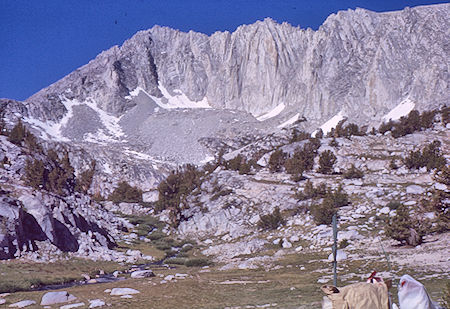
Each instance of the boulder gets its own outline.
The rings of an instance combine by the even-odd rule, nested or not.
[[[77,299],[75,296],[70,294],[66,291],[59,291],[57,292],[49,292],[43,295],[40,305],[43,306],[56,304],[61,303],[69,302],[74,300]]]
[[[286,249],[291,248],[292,248],[292,243],[290,243],[287,239],[283,239],[282,246],[282,247]]]
[[[90,302],[89,308],[94,308],[101,307],[105,305],[105,302],[99,299],[96,299],[88,301]]]
[[[336,261],[340,261],[348,259],[347,258],[347,254],[342,250],[339,249],[337,250]],[[331,253],[328,257],[328,261],[333,261],[333,253]]]
[[[131,273],[131,278],[144,278],[153,277],[156,275],[151,271],[153,270],[138,270],[140,271],[135,271]]]
[[[384,207],[379,210],[379,213],[384,214],[388,214],[390,212],[390,208],[386,206]]]
[[[136,294],[140,293],[139,291],[131,288],[113,288],[110,293],[110,295],[115,296],[120,296],[125,295]]]
[[[425,191],[426,190],[422,187],[418,185],[411,185],[406,188],[406,193],[409,194],[423,194]]]
[[[152,190],[154,191],[151,191],[143,193],[142,197],[144,202],[156,202],[159,198],[159,192],[156,190]]]
[[[36,302],[31,300],[22,300],[24,301],[17,302],[10,305],[8,306],[11,308],[23,308],[32,305],[36,304]]]
[[[60,307],[60,309],[68,309],[80,307],[85,306],[85,303],[81,302],[81,303],[70,304],[66,305]]]

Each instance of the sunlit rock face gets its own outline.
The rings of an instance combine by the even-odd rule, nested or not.
[[[187,33],[164,27],[156,26],[148,30],[139,32],[121,46],[115,46],[103,52],[90,62],[27,100],[37,117],[56,120],[66,112],[61,101],[65,99],[92,100],[103,110],[118,116],[123,114],[137,104],[135,97],[142,91],[148,101],[160,100],[174,106],[181,101],[182,96],[195,105],[242,110],[257,116],[263,115],[282,103],[286,106],[285,113],[300,113],[314,125],[320,124],[343,110],[347,115],[359,120],[379,119],[406,98],[412,100],[420,110],[448,103],[448,82],[449,4],[404,9],[396,12],[377,13],[362,9],[343,11],[330,15],[321,27],[316,31],[294,27],[286,23],[279,24],[270,19],[238,27],[233,33],[217,32],[209,36],[191,31]]]

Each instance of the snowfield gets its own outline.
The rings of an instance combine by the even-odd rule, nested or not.
[[[328,134],[333,129],[339,124],[339,122],[345,119],[346,119],[346,117],[343,112],[344,111],[340,111],[339,113],[323,124],[320,128],[323,132],[324,135]],[[313,138],[317,133],[317,130],[312,133]]]
[[[394,121],[400,119],[400,118],[408,115],[415,107],[415,103],[413,102],[408,98],[404,100],[387,114],[383,116],[382,121],[385,122],[389,122],[387,121],[392,120]]]
[[[277,126],[277,128],[281,129],[293,124],[299,119],[300,115],[298,112],[295,116],[294,114],[294,116],[283,123]]]
[[[159,98],[151,95],[142,88],[138,87],[132,91],[131,91],[129,96],[125,97],[127,99],[131,99],[136,96],[142,91],[144,93],[150,98],[159,106],[166,109],[187,108],[211,108],[206,97],[205,97],[200,101],[196,102],[189,99],[181,90],[177,89],[173,90],[174,95],[171,95],[167,89],[159,82],[158,87],[163,95],[163,97]]]
[[[277,116],[278,115],[285,109],[285,104],[283,103],[281,103],[273,109],[267,113],[260,116],[256,118],[259,121],[264,121]]]

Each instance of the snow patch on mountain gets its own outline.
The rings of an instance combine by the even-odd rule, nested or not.
[[[122,129],[119,123],[121,117],[116,117],[109,114],[103,110],[98,107],[95,101],[89,98],[89,99],[84,102],[87,106],[94,110],[99,116],[101,120],[103,125],[105,126],[108,131],[109,134],[114,138],[120,138],[124,136],[125,134]]]
[[[382,118],[383,122],[387,122],[390,120],[394,121],[400,119],[400,118],[408,115],[415,107],[415,103],[411,100],[408,98],[406,98],[398,105]]]
[[[285,109],[285,104],[283,103],[281,103],[273,109],[267,113],[262,115],[258,117],[257,118],[258,121],[264,121],[277,116],[278,115]]]
[[[117,141],[125,135],[119,123],[120,117],[116,117],[111,115],[99,108],[94,100],[90,98],[82,102],[75,99],[70,100],[66,98],[62,98],[62,103],[67,111],[63,117],[57,122],[52,122],[50,121],[46,122],[32,117],[24,117],[24,121],[30,124],[41,132],[41,138],[48,140],[52,140],[64,142],[70,141],[70,139],[65,136],[62,131],[63,128],[68,125],[69,120],[74,116],[74,112],[73,107],[76,106],[84,105],[88,107],[96,113],[105,129],[99,128],[96,133],[88,133],[84,135],[84,140],[88,142],[98,143],[103,145],[107,143]]]
[[[284,128],[288,126],[293,124],[299,119],[300,115],[298,112],[295,116],[294,114],[294,116],[283,123],[279,125],[278,126],[279,129]]]
[[[62,119],[58,122],[45,122],[35,118],[31,117],[24,117],[24,121],[32,125],[41,132],[41,138],[48,140],[52,139],[57,141],[66,142],[70,140],[62,135],[61,130],[67,123],[69,119],[73,116],[73,106],[82,104],[76,100],[68,100],[66,99],[61,101],[65,107],[67,112]]]
[[[323,124],[320,128],[325,136],[327,134],[339,124],[339,122],[345,119],[346,119],[346,117],[343,111],[341,111],[336,115],[334,116],[329,120]],[[317,130],[312,133],[313,138],[317,133],[318,132]]]
[[[215,157],[213,156],[207,155],[209,156],[204,157],[206,158],[202,160],[198,163],[201,165],[207,164],[208,163],[214,161]]]
[[[142,91],[144,93],[150,98],[159,106],[166,109],[189,108],[211,108],[206,97],[206,96],[200,101],[196,102],[189,99],[181,90],[177,89],[173,89],[174,96],[159,82],[158,87],[164,97],[159,98],[151,95],[144,90],[143,88],[139,87],[130,92],[130,95],[125,97],[127,99],[131,99],[136,96]]]

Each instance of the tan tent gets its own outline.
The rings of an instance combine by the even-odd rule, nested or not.
[[[326,294],[329,301],[325,301],[322,307],[324,309],[390,309],[389,301],[388,286],[385,282],[376,282],[374,283],[356,283],[338,289],[334,286],[322,286],[321,289]]]

